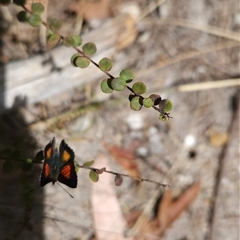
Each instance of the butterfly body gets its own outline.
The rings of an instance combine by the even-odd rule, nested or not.
[[[55,138],[53,138],[53,140],[48,143],[45,148],[44,153],[44,162],[42,172],[40,178],[40,186],[44,186],[50,182],[54,183],[58,181],[68,186],[68,187],[75,188],[77,187],[77,174],[75,169],[74,158],[75,156],[73,150],[66,144],[64,140],[62,140],[59,149],[55,148]]]

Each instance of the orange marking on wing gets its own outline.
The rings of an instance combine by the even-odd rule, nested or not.
[[[45,157],[49,159],[50,157],[51,159],[52,152],[52,148],[51,147],[47,149],[45,153],[46,156]]]
[[[71,176],[70,177],[71,173],[70,175],[71,171],[71,166],[70,165],[66,165],[66,166],[62,168],[61,173],[65,178],[69,179]]]
[[[50,175],[50,168],[49,164],[45,164],[44,167],[44,176],[46,177]]]
[[[62,158],[64,159],[62,160],[66,162],[70,160],[70,154],[65,150],[64,150]]]

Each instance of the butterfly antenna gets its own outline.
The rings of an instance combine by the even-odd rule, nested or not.
[[[69,193],[61,184],[60,185],[58,181],[57,183],[65,192],[69,194],[70,197],[74,198],[74,196]]]

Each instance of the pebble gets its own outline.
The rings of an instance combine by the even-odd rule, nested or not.
[[[131,130],[139,130],[143,128],[144,124],[142,116],[138,113],[131,113],[127,118],[126,120],[127,124]]]

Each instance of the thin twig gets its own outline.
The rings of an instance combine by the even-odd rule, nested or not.
[[[196,83],[181,85],[177,87],[177,90],[181,92],[188,92],[197,91],[208,90],[216,88],[223,88],[236,86],[240,86],[240,78],[236,78],[238,79],[227,79],[216,81],[212,81],[200,83]]]
[[[115,175],[120,175],[126,177],[142,182],[148,182],[157,184],[162,186],[163,188],[170,187],[170,185],[168,184],[159,183],[159,182],[144,178],[141,178],[133,177],[127,174],[124,174],[112,171],[106,170],[106,168],[96,168],[80,165],[77,163],[77,167],[85,169],[94,170],[92,171],[99,172],[99,170],[102,174],[104,172]]]
[[[170,19],[166,21],[168,22],[167,23],[177,26],[179,26],[192,29],[197,30],[213,35],[226,38],[230,40],[234,40],[235,41],[240,42],[240,34],[236,32],[214,26],[208,25],[203,25],[192,22],[187,20],[181,19]]]

